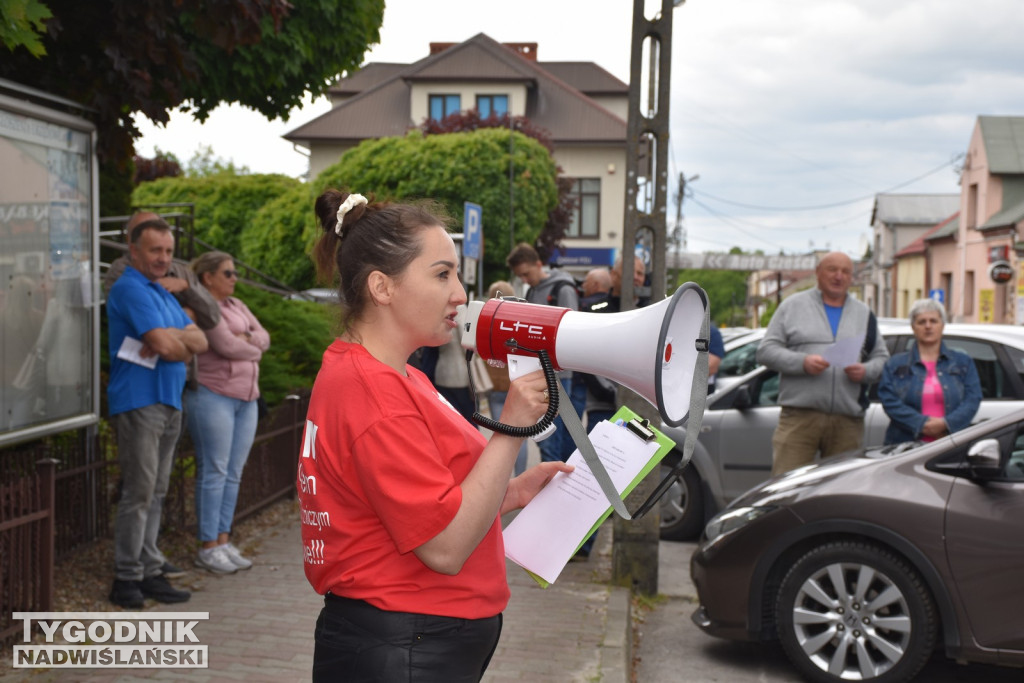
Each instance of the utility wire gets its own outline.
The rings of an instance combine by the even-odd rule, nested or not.
[[[860,219],[870,214],[870,210],[861,210],[856,213],[841,219],[834,220],[827,223],[820,223],[808,226],[778,226],[755,222],[735,216],[724,214],[718,211],[718,215],[725,215],[732,220],[757,229],[790,232],[795,232],[825,229],[849,223],[855,220]],[[693,203],[711,212],[712,209],[692,195],[688,195],[688,199]]]
[[[707,126],[735,135],[737,131],[749,140],[767,148],[772,148],[776,152],[793,158],[803,163],[834,175],[850,183],[867,187],[868,185],[841,172],[833,166],[830,167],[799,155],[793,152],[774,141],[754,133],[724,116],[694,102],[688,102],[688,110],[684,114],[692,117]],[[700,109],[711,116],[714,120],[708,120],[694,114],[693,109]],[[734,131],[727,131],[723,123],[736,130]]]
[[[916,177],[877,193],[866,195],[852,199],[828,204],[807,206],[794,206],[786,207],[753,205],[725,199],[702,191],[701,195],[715,201],[747,209],[777,211],[810,211],[835,208],[846,206],[874,198],[879,194],[886,194],[907,186],[945,169],[958,161],[964,155],[960,154],[939,166]]]
[[[772,247],[778,247],[777,242],[771,242],[748,230],[736,224],[736,220],[731,217],[720,213],[695,199],[691,200],[699,206],[707,211],[720,221],[747,236],[757,240]]]

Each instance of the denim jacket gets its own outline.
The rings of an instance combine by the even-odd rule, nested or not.
[[[878,390],[878,395],[890,420],[885,437],[885,445],[917,440],[927,419],[921,412],[922,392],[927,371],[920,358],[916,344],[911,351],[895,355],[885,365]],[[942,389],[945,414],[944,419],[950,434],[969,425],[978,409],[982,397],[979,377],[973,360],[964,352],[948,348],[943,341],[936,365],[936,372]]]

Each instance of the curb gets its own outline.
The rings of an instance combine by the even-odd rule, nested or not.
[[[631,610],[631,598],[630,591],[624,587],[610,586],[606,614],[605,636],[600,649],[600,660],[601,682],[606,683],[628,683],[631,679],[632,643]]]

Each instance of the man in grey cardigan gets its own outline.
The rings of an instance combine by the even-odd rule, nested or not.
[[[832,366],[822,355],[828,347],[839,341],[851,339],[866,340],[871,313],[866,305],[848,295],[853,273],[852,260],[843,253],[833,252],[824,256],[816,267],[817,287],[794,295],[783,301],[773,316],[757,352],[758,362],[780,373],[779,403],[782,407],[779,422],[773,437],[773,476],[811,463],[818,451],[823,458],[862,447],[864,429],[864,409],[859,400],[862,385],[869,385],[879,379],[889,354],[882,335],[875,333],[872,348],[865,349],[858,361],[843,367]]]

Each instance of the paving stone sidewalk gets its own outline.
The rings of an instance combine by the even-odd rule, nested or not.
[[[309,681],[312,661],[314,625],[323,600],[307,584],[303,572],[298,515],[269,530],[252,556],[256,565],[250,570],[227,576],[215,576],[197,569],[174,584],[193,590],[191,601],[177,605],[157,605],[147,600],[146,613],[209,612],[209,620],[199,623],[194,631],[201,644],[208,646],[209,669],[59,669],[41,670],[19,669],[0,672],[4,680],[43,682],[53,681],[124,682],[147,680],[184,680],[199,683],[225,681]],[[505,613],[502,637],[484,680],[491,683],[530,681],[536,683],[598,682],[623,683],[629,680],[628,665],[629,598],[626,589],[610,589],[611,524],[605,524],[589,561],[570,563],[555,585],[543,590],[519,567],[509,563],[507,569],[513,598]]]

